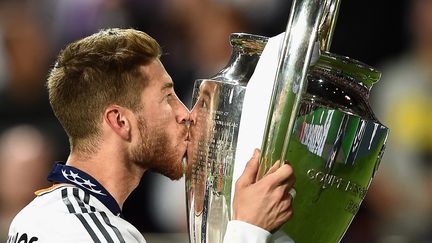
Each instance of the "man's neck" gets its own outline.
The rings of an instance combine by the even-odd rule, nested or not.
[[[90,158],[84,157],[72,152],[67,160],[66,164],[74,167],[85,172],[94,178],[112,195],[120,207],[121,208],[129,195],[138,185],[142,176],[145,171],[144,169],[124,159],[114,155],[107,154],[102,157],[100,152]]]

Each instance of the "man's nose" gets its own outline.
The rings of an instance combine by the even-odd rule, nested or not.
[[[190,121],[190,113],[186,106],[180,101],[179,100],[179,105],[176,113],[176,119],[177,123],[182,124],[184,124],[189,125]]]

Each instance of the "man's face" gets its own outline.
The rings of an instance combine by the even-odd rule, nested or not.
[[[214,122],[214,116],[218,103],[215,99],[219,94],[219,90],[217,84],[212,81],[203,81],[199,87],[199,95],[191,113],[190,136],[190,143],[187,150],[188,163],[186,179],[190,181],[192,187],[195,213],[197,216],[203,211],[207,175],[209,170],[208,162],[207,158],[210,152],[209,149],[213,142]]]
[[[144,89],[141,96],[141,102],[142,108],[136,114],[138,118],[138,140],[136,144],[132,149],[131,154],[132,160],[143,165],[147,168],[164,175],[174,180],[181,178],[183,174],[183,169],[182,160],[186,152],[188,141],[188,134],[189,112],[174,92],[172,79],[167,73],[159,60],[155,60],[148,65],[141,67],[141,72],[147,73],[148,83]]]

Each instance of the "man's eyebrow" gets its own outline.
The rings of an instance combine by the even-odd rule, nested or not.
[[[171,82],[167,82],[169,83],[165,83],[162,88],[161,90],[163,91],[164,90],[169,89],[174,87],[174,84]]]

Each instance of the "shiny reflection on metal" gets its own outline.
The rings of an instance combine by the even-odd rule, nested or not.
[[[234,33],[230,35],[230,41],[233,51],[230,59],[228,65],[216,74],[212,79],[232,83],[238,83],[245,86],[252,75],[255,68],[260,55],[262,52],[267,42],[268,38],[263,36],[247,34],[245,33]]]
[[[324,15],[321,19],[320,25],[319,28],[319,36],[320,50],[323,51],[329,51],[330,49],[332,39],[334,31],[336,24],[338,14],[340,5],[340,0],[326,0],[325,4]]]
[[[296,177],[296,197],[293,201],[294,216],[280,229],[298,242],[339,242],[360,206],[382,157],[387,139],[388,129],[377,120],[368,102],[369,92],[375,82],[379,80],[381,74],[370,66],[349,58],[325,52],[329,49],[340,0],[295,0],[293,5],[289,22],[281,51],[269,115],[267,121],[260,164],[260,174],[280,158],[289,158]],[[222,242],[227,223],[230,218],[232,176],[234,159],[246,85],[254,71],[260,55],[267,41],[266,37],[243,34],[232,34],[230,40],[233,50],[229,64],[212,78],[195,81],[193,97],[194,107],[191,114],[190,135],[191,142],[188,148],[188,160],[186,168],[186,185],[189,233],[191,242]],[[314,49],[316,58],[310,58]]]
[[[295,0],[293,2],[289,21],[286,30],[280,54],[278,67],[268,113],[264,135],[264,141],[261,149],[260,166],[258,178],[261,178],[277,160],[284,161],[286,160],[285,152],[290,140],[291,133],[286,131],[292,130],[297,112],[300,104],[301,96],[304,92],[307,84],[306,77],[307,72],[311,59],[314,44],[317,39],[318,26],[325,10],[328,5],[328,0]],[[282,146],[279,145],[284,141]]]
[[[293,218],[282,227],[283,231],[290,236],[297,242],[339,242],[358,210],[364,198],[379,165],[387,141],[388,129],[376,120],[369,117],[360,116],[347,112],[342,101],[337,99],[330,103],[326,101],[326,97],[333,100],[324,92],[317,101],[311,102],[309,94],[303,98],[293,131],[289,150],[287,152],[296,176],[296,189],[298,193],[293,205],[296,211]],[[311,86],[319,83],[309,82],[308,91]],[[350,79],[343,79],[346,84],[351,83]],[[346,89],[347,85],[342,88]]]
[[[373,120],[377,120],[369,104],[368,100],[371,87],[382,76],[379,72],[368,65],[347,57],[324,52],[317,63],[308,70],[308,82],[307,91],[303,97],[303,101],[314,103],[318,102],[322,105],[328,107],[335,107],[347,113]]]
[[[293,218],[281,228],[297,242],[339,242],[358,210],[366,194],[372,179],[378,168],[387,141],[388,129],[379,122],[370,108],[368,98],[371,87],[380,77],[380,73],[367,65],[349,58],[328,53],[323,53],[317,63],[309,68],[308,75],[308,84],[306,93],[302,98],[292,134],[289,148],[287,152],[290,163],[293,167],[296,177],[296,184],[297,196],[292,207],[297,210]]]
[[[227,66],[210,79],[195,80],[193,95],[193,108],[191,114],[192,121],[190,125],[190,142],[187,153],[188,160],[186,172],[186,193],[190,242],[206,242],[213,243],[222,242],[228,220],[230,219],[232,174],[240,120],[242,111],[243,101],[247,83],[254,71],[257,63],[267,41],[266,37],[240,33],[235,33],[230,36],[231,45],[233,50],[231,58]]]

